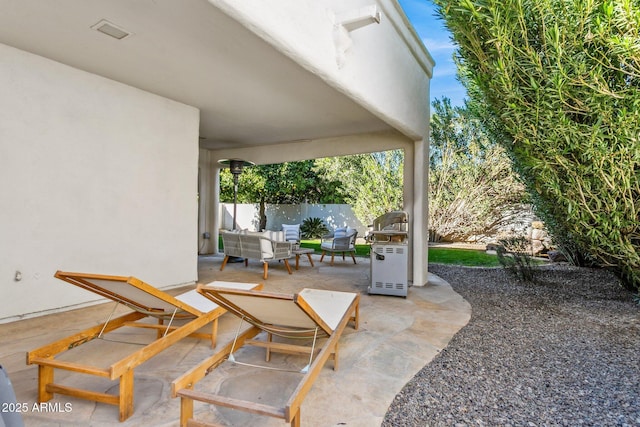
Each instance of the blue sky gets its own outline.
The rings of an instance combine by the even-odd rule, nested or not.
[[[437,98],[448,97],[453,106],[462,106],[467,90],[456,80],[456,67],[452,59],[452,55],[454,51],[454,46],[450,39],[450,34],[442,21],[435,16],[435,8],[430,0],[399,0],[400,4],[436,63],[430,89],[431,101]]]

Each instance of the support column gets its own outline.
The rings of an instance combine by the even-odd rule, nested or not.
[[[428,283],[428,216],[429,212],[428,195],[429,150],[428,138],[414,142],[414,180],[412,233],[413,263],[413,286],[422,286]]]
[[[414,222],[415,204],[414,194],[415,192],[415,147],[411,146],[404,149],[403,191],[403,210],[409,214],[409,221],[407,230],[409,231],[409,241],[411,242],[415,233],[413,226]],[[414,270],[413,247],[409,246],[408,248],[408,270],[407,275],[409,282],[414,282],[413,276]]]
[[[219,239],[219,231],[221,223],[220,212],[220,168],[212,164],[212,180],[211,184],[213,187],[211,188],[212,200],[211,208],[212,218],[211,243],[212,245],[211,250],[214,255],[219,253],[218,243]]]
[[[199,161],[198,192],[199,196],[198,235],[198,253],[202,255],[205,254],[213,254],[217,253],[217,231],[219,227],[219,220],[217,223],[217,209],[216,204],[219,200],[219,170],[211,161],[212,156],[210,150],[201,149],[199,153]],[[203,233],[209,233],[210,239],[205,239]]]

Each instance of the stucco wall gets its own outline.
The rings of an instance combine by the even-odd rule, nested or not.
[[[135,276],[156,286],[163,287],[193,282],[197,279],[197,182],[199,113],[197,109],[0,44],[0,201],[0,322],[97,300],[95,295],[53,278],[54,271],[61,270]]]
[[[346,94],[414,140],[421,140],[427,133],[429,109],[429,83],[435,63],[420,40],[396,0],[289,0],[278,3],[278,7],[261,0],[207,0],[237,20],[285,54],[338,90]],[[346,29],[339,24],[349,17],[367,15],[362,11],[374,5],[381,16],[380,23],[375,23],[356,28]]]

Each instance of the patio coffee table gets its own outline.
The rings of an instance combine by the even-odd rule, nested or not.
[[[306,254],[311,265],[311,267],[315,267],[313,261],[311,257],[311,254],[315,252],[314,249],[308,248],[298,248],[292,250],[292,253],[295,254],[295,269],[298,270],[299,268],[299,262],[300,256]]]

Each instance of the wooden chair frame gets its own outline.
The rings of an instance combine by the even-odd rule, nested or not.
[[[134,277],[129,277],[67,272],[57,271],[55,277],[126,306],[134,311],[72,335],[31,351],[27,353],[27,364],[38,364],[38,403],[50,401],[56,393],[119,406],[119,420],[124,421],[133,414],[134,380],[134,369],[141,364],[187,336],[202,339],[210,339],[212,347],[215,347],[219,317],[226,312],[225,308],[204,299],[193,290],[174,297]],[[56,356],[122,327],[137,327],[157,330],[156,339],[118,361],[105,368],[81,363],[56,360]],[[54,382],[54,369],[60,369],[107,378],[119,381],[119,395],[113,395],[61,385]],[[244,284],[229,282],[218,282],[223,286],[238,286],[250,289],[262,289],[262,284]],[[152,316],[158,319],[158,324],[137,322]],[[211,333],[203,333],[197,331],[212,322]],[[195,301],[200,309],[193,306],[194,294],[202,301]],[[184,320],[181,325],[173,325],[174,320]],[[205,306],[209,311],[201,311]],[[165,320],[170,320],[169,324],[164,324]]]
[[[292,426],[300,426],[300,412],[303,401],[329,357],[334,359],[334,370],[338,369],[338,342],[345,328],[350,321],[354,321],[354,328],[358,329],[359,315],[359,294],[353,293],[306,289],[295,295],[260,292],[256,291],[240,291],[220,289],[210,286],[198,286],[198,291],[218,304],[252,325],[211,356],[172,382],[172,396],[181,398],[180,427],[212,425],[194,419],[194,401],[198,401],[239,410],[255,414],[283,419]],[[195,384],[231,356],[233,351],[244,345],[255,345],[266,348],[268,361],[271,352],[277,352],[309,355],[313,351],[309,346],[272,342],[271,335],[290,336],[313,336],[308,326],[312,326],[313,334],[318,331],[326,336],[315,357],[301,376],[299,383],[283,407],[277,407],[203,392],[194,389]],[[245,304],[248,299],[264,300],[263,308],[272,303],[271,313],[261,312],[259,305]],[[267,340],[252,340],[257,335],[263,331],[267,333]],[[283,308],[287,304],[293,309],[283,315]],[[334,296],[336,301],[327,301]],[[280,320],[276,324],[273,319]]]

